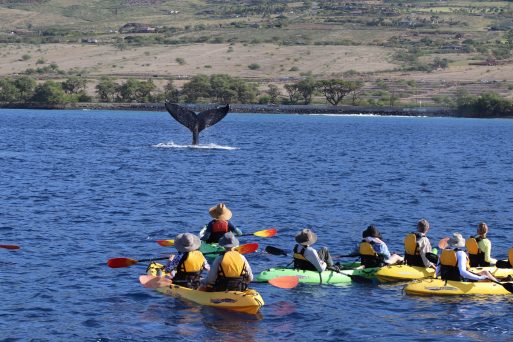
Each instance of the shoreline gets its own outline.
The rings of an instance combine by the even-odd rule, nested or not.
[[[436,107],[398,107],[358,106],[340,105],[342,106],[320,105],[272,105],[250,104],[230,104],[230,112],[241,113],[284,114],[350,114],[404,116],[425,116],[432,117],[436,116],[451,117],[461,117],[455,109]],[[72,104],[44,105],[34,104],[2,104],[0,108],[5,109],[73,109],[82,110],[86,109],[93,110],[122,110],[145,111],[158,111],[167,112],[163,103],[74,103]],[[180,104],[186,107],[197,112],[202,111],[219,105],[217,104]]]

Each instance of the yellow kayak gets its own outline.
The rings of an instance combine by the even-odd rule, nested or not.
[[[435,270],[431,268],[427,268],[415,266],[403,265],[391,265],[382,267],[377,271],[375,275],[380,282],[393,282],[408,281],[426,278],[433,278],[435,275]],[[488,270],[495,278],[505,278],[509,276],[513,276],[513,269],[509,268],[499,268],[492,266],[494,267],[482,267],[470,268],[470,272],[478,273],[484,270]]]
[[[407,294],[414,295],[430,295],[439,296],[462,295],[510,295],[511,293],[502,285],[491,282],[475,282],[447,281],[440,279],[424,279],[420,280],[414,281],[405,286],[404,290]],[[513,286],[513,283],[503,283],[507,286]]]
[[[233,291],[211,292],[201,291],[188,288],[173,284],[168,284],[165,286],[156,288],[155,290],[161,293],[194,302],[198,304],[245,313],[250,314],[256,314],[264,304],[264,302],[261,296],[256,290],[250,289],[243,291]],[[155,263],[151,263],[148,268],[147,274],[152,276],[159,275],[162,265]]]

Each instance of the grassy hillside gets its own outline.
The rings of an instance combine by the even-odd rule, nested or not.
[[[417,81],[416,90],[405,94],[406,99],[432,102],[434,96],[450,96],[458,87],[466,87],[474,93],[491,89],[509,97],[513,81],[512,42],[508,42],[507,35],[513,27],[513,1],[408,1],[398,0],[376,1],[212,1],[115,0],[93,1],[63,0],[2,0],[0,6],[0,76],[8,76],[54,64],[65,74],[79,74],[94,80],[104,75],[126,78],[186,79],[197,74],[225,73],[259,82],[264,85],[270,82],[281,85],[308,75],[318,79],[351,77],[363,80],[372,92],[378,79],[400,89],[399,82],[408,79]],[[43,72],[38,74],[40,79],[63,77]]]

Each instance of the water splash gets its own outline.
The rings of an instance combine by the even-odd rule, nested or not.
[[[218,145],[213,143],[207,144],[203,144],[195,145],[189,144],[185,145],[181,144],[177,144],[173,142],[168,142],[164,143],[159,143],[155,145],[152,145],[152,147],[159,148],[176,148],[181,149],[185,148],[196,149],[208,149],[229,150],[237,150],[240,148],[238,147],[228,146]]]

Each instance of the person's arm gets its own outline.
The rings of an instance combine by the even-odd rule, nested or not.
[[[200,240],[205,241],[206,241],[210,238],[211,232],[210,228],[211,224],[211,223],[206,224],[208,225],[203,226],[199,233]]]
[[[202,269],[209,271],[210,271],[210,266],[207,260],[205,259],[203,264]]]
[[[426,254],[427,253],[431,252],[431,245],[429,241],[426,237],[423,237],[423,238],[419,240],[419,253],[425,267],[431,267],[436,268],[436,267],[432,262],[427,259]]]
[[[171,254],[169,259],[165,267],[165,271],[169,273],[170,273],[174,270],[175,270],[179,263],[183,255],[184,254],[179,252],[179,253],[175,254],[177,255]]]
[[[327,264],[319,258],[317,251],[313,248],[311,247],[307,247],[304,253],[304,257],[311,263],[312,263],[319,273],[325,270],[326,270]]]
[[[479,249],[484,252],[484,261],[490,263],[494,264],[496,263],[496,259],[491,258],[491,243],[489,239],[482,239],[478,244]]]
[[[254,278],[251,267],[250,266],[246,258],[242,255],[242,256],[244,260],[245,266],[247,273],[246,280],[249,282],[251,282]]]
[[[487,277],[485,276],[475,275],[477,274],[472,273],[467,270],[467,257],[464,251],[458,251],[457,254],[458,263],[458,267],[460,274],[464,279],[473,280],[480,280],[487,279]]]
[[[234,233],[234,235],[239,236],[243,235],[242,234],[242,231],[234,225],[229,221],[228,222],[228,231],[230,231]]]
[[[208,285],[212,286],[214,285],[217,279],[218,274],[218,270],[223,256],[218,256],[214,261],[207,276],[206,283],[208,287]]]
[[[376,244],[376,246],[380,246],[378,248],[379,251],[375,251],[379,254],[383,255],[385,259],[386,260],[390,259],[391,255],[391,254],[387,246],[384,242],[383,242]]]

